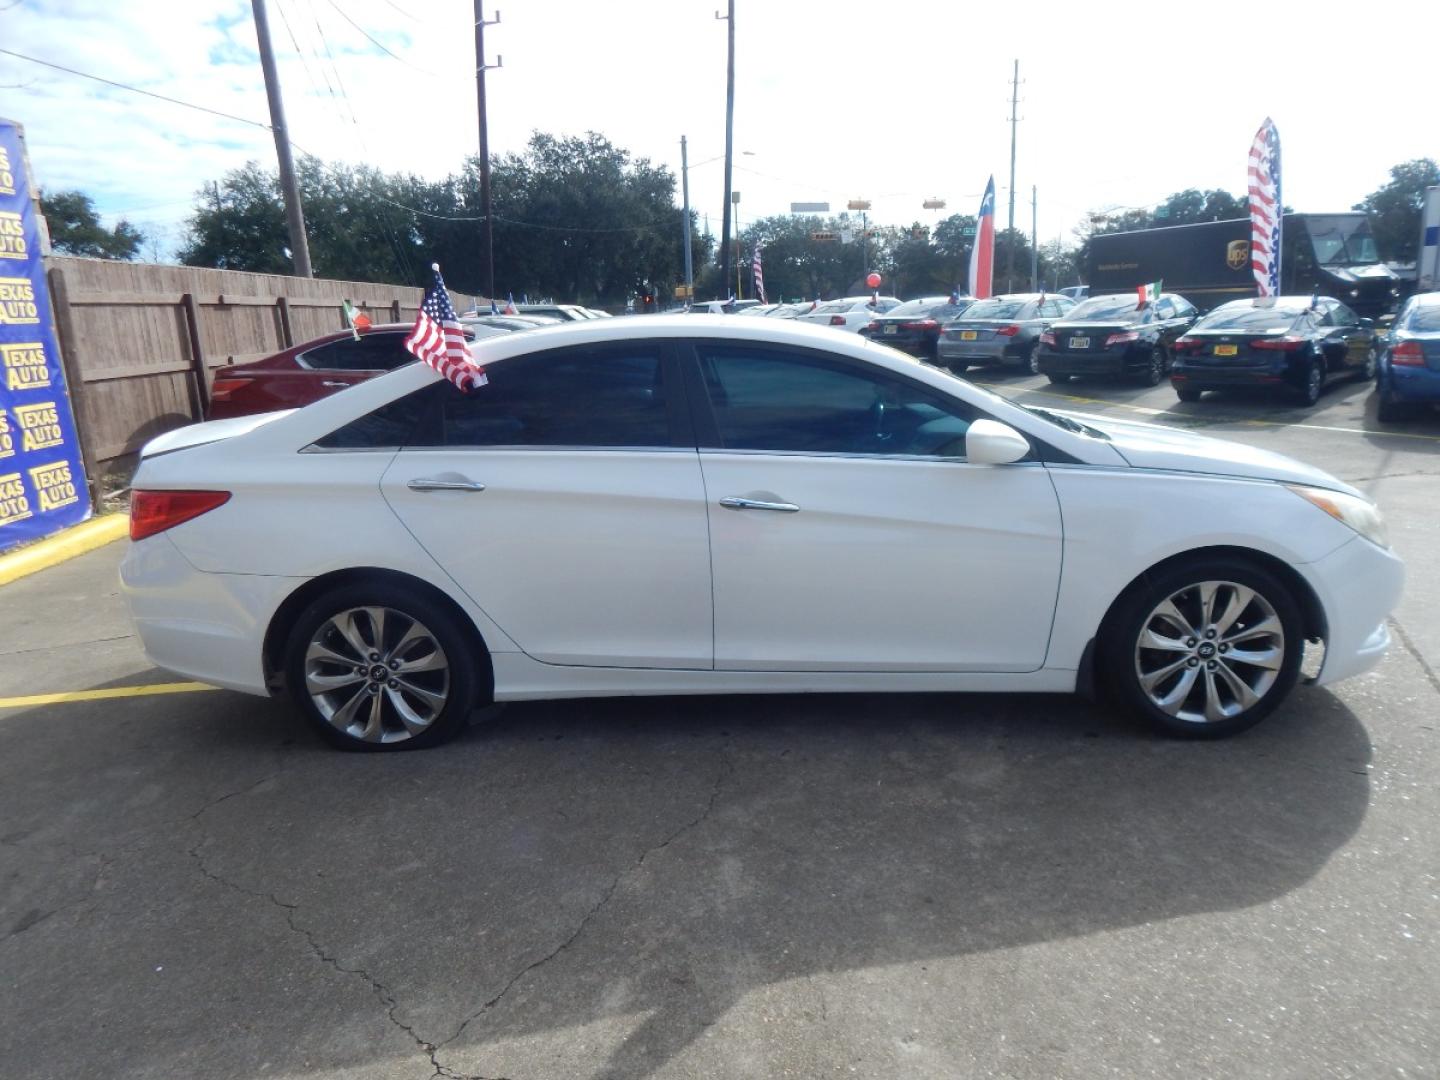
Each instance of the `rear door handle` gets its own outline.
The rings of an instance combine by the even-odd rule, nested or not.
[[[719,501],[720,506],[728,509],[743,510],[762,510],[786,513],[792,513],[799,512],[801,508],[797,505],[792,503],[757,500],[740,497],[722,497]]]
[[[323,380],[321,386],[328,388],[348,388],[351,384],[343,381]]]
[[[410,490],[421,492],[453,490],[457,491],[482,492],[486,490],[486,486],[482,483],[473,481],[424,478],[419,478],[408,481],[407,486]]]

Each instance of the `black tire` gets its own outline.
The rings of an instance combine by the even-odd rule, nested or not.
[[[1068,384],[1072,376],[1068,374],[1055,373],[1051,372],[1046,374],[1048,379],[1052,384],[1061,385]]]
[[[1178,398],[1181,402],[1194,403],[1201,401],[1203,391],[1194,388],[1182,387],[1175,387]]]
[[[439,745],[461,732],[475,708],[478,682],[474,640],[450,608],[421,591],[392,582],[379,580],[345,585],[316,599],[298,616],[287,641],[284,660],[287,687],[298,709],[328,743],[343,750],[368,752],[422,749]],[[364,657],[367,668],[402,667],[400,671],[356,678],[353,697],[360,699],[347,714],[348,685],[312,695],[307,688],[307,655],[318,637],[347,654],[355,651],[337,629],[321,630],[336,616],[359,608],[382,610],[381,653]],[[434,643],[445,670],[418,670],[397,682],[405,663],[415,663],[415,648]],[[382,697],[378,738],[369,742],[354,732],[362,712],[369,718],[370,701]],[[342,678],[350,669],[321,656],[310,661],[318,678]],[[406,706],[412,719],[432,708],[437,710],[415,731],[399,719],[397,699]],[[349,624],[363,642],[376,637],[373,619],[363,615]],[[397,645],[409,632],[405,619],[426,632],[427,638],[414,640],[408,649]],[[342,722],[347,715],[355,720],[346,731],[326,718],[325,707]],[[387,642],[397,659],[386,665],[389,654],[384,652]],[[422,652],[418,662],[433,661],[431,652]],[[436,708],[433,698],[443,697],[443,704]]]
[[[1387,388],[1381,386],[1377,392],[1377,419],[1381,422],[1387,423],[1402,422],[1411,418],[1411,411],[1408,404],[1396,400]]]
[[[1378,366],[1378,350],[1373,344],[1368,352],[1365,364],[1361,370],[1357,380],[1364,382],[1372,381],[1376,378]]]
[[[1022,362],[1022,368],[1032,375],[1037,375],[1042,374],[1038,354],[1038,350],[1033,344]]]
[[[1142,384],[1148,387],[1157,387],[1168,372],[1168,363],[1163,347],[1157,345],[1152,348],[1151,354],[1147,361],[1146,367],[1141,370],[1139,377]]]
[[[1100,672],[1122,704],[1166,735],[1207,740],[1232,735],[1256,725],[1282,703],[1298,681],[1304,646],[1304,620],[1298,600],[1275,574],[1242,559],[1201,557],[1146,575],[1117,601],[1105,621],[1098,644]],[[1236,613],[1226,632],[1207,639],[1204,635],[1211,629],[1194,617],[1203,613],[1200,585],[1207,582],[1227,583],[1216,592],[1213,622],[1221,622],[1230,597],[1243,595],[1232,586],[1253,590],[1256,597]],[[1229,662],[1220,653],[1226,637],[1260,633],[1241,642],[1252,643],[1250,653],[1259,659],[1271,649],[1278,638],[1262,633],[1271,612],[1278,621],[1280,655],[1274,668],[1235,662],[1240,650],[1226,651]],[[1151,687],[1162,698],[1181,693],[1173,713],[1159,706],[1141,683],[1141,664],[1150,665],[1152,675],[1181,662],[1185,663]],[[1141,650],[1140,639],[1146,627],[1168,627],[1185,650]],[[1189,638],[1176,624],[1156,620],[1156,608],[1168,599],[1189,616],[1198,636]],[[1254,702],[1245,707],[1227,680],[1227,672],[1246,682],[1251,692],[1263,685]],[[1219,688],[1215,719],[1204,718],[1211,685]]]
[[[1307,407],[1311,407],[1317,404],[1324,386],[1323,360],[1311,358],[1304,371],[1304,382],[1299,391],[1302,400]]]

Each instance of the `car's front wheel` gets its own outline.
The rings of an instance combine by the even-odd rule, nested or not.
[[[1125,703],[1166,734],[1194,738],[1215,738],[1237,733],[1256,724],[1277,707],[1296,684],[1303,654],[1303,620],[1299,605],[1285,584],[1271,573],[1241,560],[1208,559],[1175,566],[1147,577],[1121,600],[1107,621],[1100,645],[1104,673],[1111,687]]]
[[[368,751],[418,749],[442,743],[462,730],[475,704],[476,682],[474,648],[454,613],[428,596],[387,581],[346,585],[322,596],[303,611],[291,630],[286,653],[286,684],[300,709],[325,740],[342,749]]]
[[[1140,379],[1143,385],[1150,387],[1158,386],[1168,371],[1169,367],[1168,358],[1163,346],[1157,344],[1152,349],[1146,365],[1140,373]]]
[[[1318,403],[1323,387],[1324,380],[1323,361],[1317,358],[1312,358],[1307,365],[1303,373],[1303,380],[1300,391],[1302,399],[1307,406],[1313,406]]]

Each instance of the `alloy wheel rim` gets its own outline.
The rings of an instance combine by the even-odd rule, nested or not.
[[[1368,353],[1366,363],[1364,370],[1364,378],[1367,380],[1373,379],[1376,373],[1378,362],[1378,358],[1376,350],[1372,347]]]
[[[1187,585],[1157,604],[1142,624],[1134,649],[1134,669],[1142,691],[1153,705],[1174,718],[1193,723],[1216,723],[1233,719],[1259,704],[1278,680],[1287,655],[1283,625],[1273,605],[1257,590],[1236,582],[1211,580]]]
[[[450,688],[449,660],[435,635],[417,619],[399,610],[376,605],[346,609],[325,620],[312,636],[303,659],[306,690],[322,717],[336,730],[365,743],[392,743],[406,741],[429,729],[445,708]]]
[[[1322,376],[1318,365],[1312,364],[1309,369],[1307,376],[1307,395],[1310,401],[1318,400],[1320,392],[1322,380]]]

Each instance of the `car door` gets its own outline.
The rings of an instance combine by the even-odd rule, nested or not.
[[[1043,665],[1061,571],[1061,523],[1057,498],[1044,466],[1034,462],[998,467],[969,464],[964,460],[964,432],[979,413],[964,402],[871,364],[822,352],[734,342],[698,341],[689,371],[709,509],[717,669],[817,671],[1028,671]]]
[[[349,336],[308,349],[296,355],[295,405],[301,405],[318,400],[415,359],[404,347],[405,330],[367,332],[357,337]]]
[[[670,349],[661,342],[618,346],[581,346],[514,357],[489,366],[489,383],[465,395],[447,383],[436,384],[433,413],[388,468],[380,484],[385,498],[419,542],[460,586],[527,654],[543,662],[566,665],[709,669],[713,656],[708,528],[701,472]]]
[[[1340,365],[1334,373],[1338,375],[1355,375],[1365,367],[1373,337],[1372,331],[1362,325],[1360,319],[1348,306],[1337,302],[1330,313],[1337,335],[1344,341],[1344,352],[1338,354],[1342,357]]]

